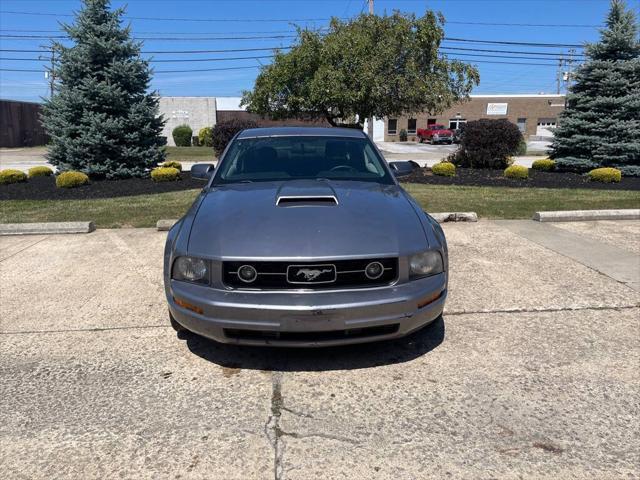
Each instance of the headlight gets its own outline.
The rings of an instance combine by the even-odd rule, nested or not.
[[[173,265],[172,278],[178,280],[204,284],[209,284],[209,276],[208,261],[199,258],[183,256],[176,259]]]
[[[419,277],[435,275],[443,272],[443,260],[439,251],[433,250],[429,250],[411,256],[409,260],[410,274],[411,277]]]

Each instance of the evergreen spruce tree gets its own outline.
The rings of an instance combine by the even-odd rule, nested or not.
[[[625,175],[640,175],[640,43],[638,39],[638,26],[634,13],[626,8],[625,0],[612,0],[609,14],[599,42],[585,47],[587,59],[576,71],[575,82],[567,96],[566,108],[560,117],[552,147],[552,154],[561,169],[579,172],[602,166],[618,167]]]
[[[149,63],[140,57],[141,44],[130,39],[130,28],[121,26],[122,9],[111,11],[109,0],[83,0],[84,4],[73,25],[62,25],[74,45],[70,48],[56,43],[53,47],[60,57],[54,69],[57,80],[54,96],[45,103],[42,118],[43,124],[51,138],[47,159],[60,170],[79,170],[93,176],[111,178],[141,177],[148,174],[148,170],[165,159],[164,147],[166,140],[160,136],[165,121],[158,114],[158,99],[149,89],[151,74]]]

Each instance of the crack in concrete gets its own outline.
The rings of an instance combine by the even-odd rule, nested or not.
[[[12,254],[4,258],[0,259],[0,263],[1,263],[19,254],[49,238],[51,236],[49,235],[48,235],[43,238],[35,241],[27,246]]]
[[[574,311],[604,311],[611,310],[616,311],[640,308],[640,304],[616,306],[566,307],[531,309],[507,309],[462,311],[445,311],[443,316],[456,316],[480,314],[498,314],[521,313],[548,313]],[[0,335],[44,334],[54,333],[101,332],[105,331],[128,330],[140,329],[171,328],[168,324],[159,324],[157,325],[143,325],[108,327],[94,327],[71,329],[36,330],[18,331],[0,331]],[[303,417],[314,418],[309,414],[302,412],[295,411],[281,405],[281,410],[289,411],[292,414]]]
[[[578,307],[563,307],[551,308],[529,309],[520,309],[516,308],[510,309],[483,310],[465,311],[445,311],[443,316],[454,316],[480,314],[521,313],[545,313],[581,311],[591,310],[596,311],[613,310],[615,311],[639,308],[640,304],[634,304],[636,305],[616,306],[600,306]]]
[[[314,433],[302,434],[294,432],[288,432],[280,430],[281,436],[289,436],[296,439],[313,438],[313,437],[329,439],[349,443],[354,445],[358,445],[361,443],[353,439],[338,435],[329,434],[316,432]]]
[[[282,386],[283,372],[272,372],[272,391],[270,408],[271,412],[264,426],[264,432],[273,449],[273,454],[274,464],[273,471],[275,480],[283,480],[287,469],[285,469],[283,460],[286,446],[283,438],[288,437],[297,439],[312,438],[324,438],[352,444],[357,446],[361,443],[349,437],[325,433],[317,432],[301,434],[303,433],[285,431],[281,428],[280,423],[283,410],[297,416],[304,418],[315,418],[310,414],[298,411],[284,406],[284,399],[282,393]]]
[[[286,411],[296,416],[306,418],[314,418],[311,414],[294,410],[290,408],[283,406],[280,409]]]
[[[283,471],[282,460],[285,448],[285,444],[282,439],[282,432],[279,425],[283,407],[282,388],[282,382],[283,372],[272,372],[272,379],[271,414],[267,420],[264,427],[264,431],[274,451],[274,480],[282,480],[283,476]]]

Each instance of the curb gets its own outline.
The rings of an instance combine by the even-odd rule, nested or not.
[[[429,215],[435,219],[438,223],[453,222],[478,222],[478,217],[476,212],[440,212],[438,213],[429,213]]]
[[[157,231],[166,231],[170,230],[173,225],[179,220],[177,219],[161,219],[159,220],[158,220],[156,225]]]
[[[583,221],[608,220],[640,220],[640,209],[620,209],[618,210],[590,210],[560,211],[534,212],[533,221],[546,222],[560,222]]]
[[[0,224],[0,236],[17,235],[31,235],[68,234],[89,233],[95,230],[95,226],[92,220],[83,222],[57,222],[35,223],[5,224]]]

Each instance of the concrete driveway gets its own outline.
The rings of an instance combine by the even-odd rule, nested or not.
[[[0,415],[0,478],[62,478],[379,479],[520,479],[624,479],[640,477],[640,294],[628,272],[606,271],[582,253],[598,241],[604,255],[616,254],[640,273],[640,257],[637,250],[640,222],[600,222],[571,227],[544,226],[546,238],[557,234],[564,241],[542,245],[537,223],[478,222],[445,225],[451,251],[451,295],[443,321],[400,341],[353,347],[298,351],[222,346],[189,334],[180,340],[168,325],[161,281],[161,256],[165,234],[145,229],[99,230],[88,235],[0,237],[0,384],[3,388]],[[566,248],[568,237],[576,249]]]

